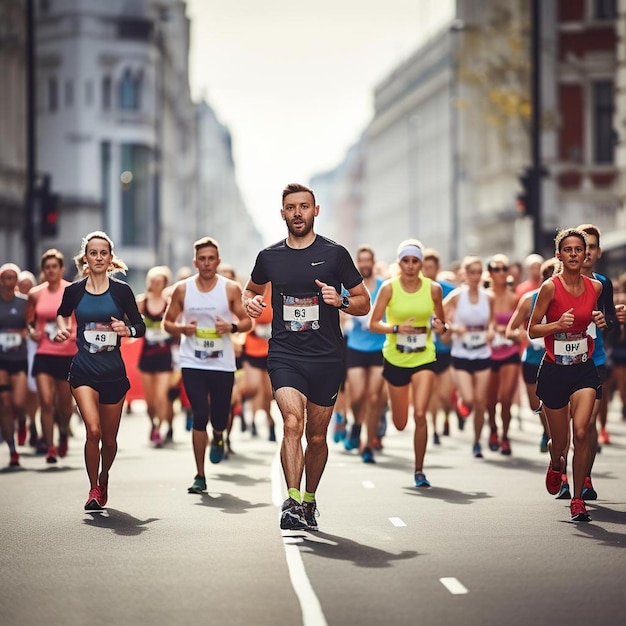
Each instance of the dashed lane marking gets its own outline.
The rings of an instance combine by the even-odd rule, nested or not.
[[[402,518],[397,517],[390,517],[389,520],[391,524],[397,527],[404,527],[408,525],[401,519]]]
[[[446,587],[451,594],[456,595],[460,595],[469,593],[468,589],[456,578],[452,577],[443,577],[445,578],[440,578],[440,582]]]
[[[374,487],[374,483],[371,481],[367,480],[362,482],[362,484],[364,488],[369,489],[373,489]]]

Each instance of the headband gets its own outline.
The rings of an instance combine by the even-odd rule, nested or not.
[[[418,258],[420,261],[423,260],[423,252],[421,248],[415,245],[406,245],[398,251],[397,259],[400,260],[406,256],[412,256]]]

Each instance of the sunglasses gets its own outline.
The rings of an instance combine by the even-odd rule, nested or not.
[[[489,270],[491,272],[506,272],[509,270],[508,266],[493,266],[495,267],[490,267]]]

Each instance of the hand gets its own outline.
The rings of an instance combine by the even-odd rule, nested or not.
[[[195,335],[197,328],[197,321],[191,321],[187,324],[179,326],[181,334],[187,336],[191,336]]]
[[[216,316],[216,320],[215,327],[216,331],[221,335],[230,333],[231,329],[231,322],[228,322],[219,316]]]
[[[64,328],[59,328],[57,334],[54,339],[55,342],[59,342],[60,343],[65,341],[69,339],[71,335],[71,333],[70,329]]]
[[[619,323],[623,323],[626,322],[626,305],[624,304],[619,304],[615,306],[616,312],[616,316]]]
[[[598,328],[603,329],[601,328],[606,328],[607,324],[604,314],[598,310],[593,310],[592,313],[592,320]]]
[[[575,317],[572,312],[574,310],[573,307],[563,313],[558,322],[560,328],[564,329],[569,328],[573,325]]]
[[[262,295],[256,295],[252,298],[248,299],[245,302],[244,307],[247,315],[251,318],[255,319],[259,317],[266,306]]]
[[[130,336],[130,331],[126,325],[123,321],[119,320],[113,316],[110,317],[112,321],[111,326],[112,330],[116,332],[119,336],[124,337]]]
[[[320,288],[322,297],[324,302],[329,305],[338,308],[341,306],[341,296],[337,292],[335,288],[317,279],[315,281],[316,285]]]

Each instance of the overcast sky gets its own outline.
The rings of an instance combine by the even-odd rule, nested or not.
[[[292,0],[187,0],[188,15],[192,21],[190,72],[192,94],[195,99],[205,97],[232,134],[237,177],[246,204],[269,244],[285,235],[284,225],[279,215],[281,190],[287,182],[307,182],[312,175],[336,166],[370,121],[373,113],[373,89],[387,74],[452,17],[454,0],[383,0],[366,4],[361,0],[317,0],[311,3]]]

